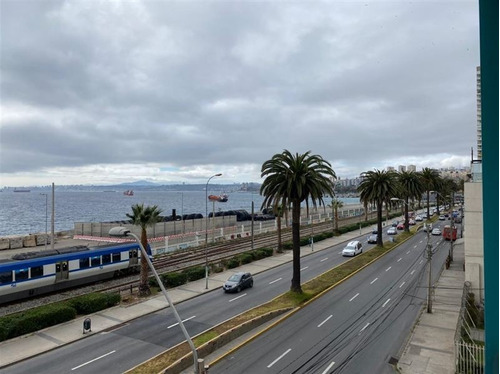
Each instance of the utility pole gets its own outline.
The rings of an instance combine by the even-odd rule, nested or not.
[[[427,313],[432,313],[432,282],[431,267],[432,249],[432,245],[430,242],[430,234],[428,229],[427,232],[427,256],[429,268],[428,271],[428,287],[427,308]]]
[[[252,199],[251,210],[251,249],[253,252],[254,248],[254,202]]]

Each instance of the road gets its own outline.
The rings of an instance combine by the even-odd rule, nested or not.
[[[167,309],[142,317],[106,333],[101,333],[19,363],[0,372],[17,373],[33,372],[42,373],[64,372],[85,373],[105,372],[110,373],[120,373],[144,361],[184,340],[180,329],[175,320],[171,310]],[[190,335],[195,335],[252,307],[267,301],[288,290],[292,273],[290,264],[286,264],[254,276],[255,286],[238,294],[225,294],[219,290],[199,296],[177,305],[178,310]],[[347,260],[340,255],[343,246],[335,246],[302,258],[302,281],[304,282]],[[365,252],[374,246],[365,243]]]
[[[388,360],[397,355],[415,320],[422,305],[426,303],[427,285],[425,250],[427,241],[425,233],[419,233],[410,240],[345,282],[229,356],[210,369],[210,374],[231,373],[370,373],[395,373]],[[446,258],[449,246],[438,237],[430,237],[434,246],[438,245],[432,261],[434,278],[437,278],[438,273]],[[441,222],[436,225],[445,225]]]

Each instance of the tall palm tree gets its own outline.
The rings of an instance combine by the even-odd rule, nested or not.
[[[423,168],[423,169],[420,174],[420,177],[424,188],[426,192],[427,202],[427,217],[430,217],[430,191],[434,189],[435,183],[438,177],[439,177],[439,173],[435,169],[427,168]]]
[[[409,203],[409,199],[421,198],[422,193],[424,192],[424,188],[421,179],[418,174],[412,171],[404,171],[397,174],[398,182],[400,186],[400,194],[401,198],[405,201],[404,208],[404,218],[405,216],[404,230],[409,233],[409,219],[408,215]]]
[[[292,205],[292,227],[293,249],[293,274],[291,284],[291,291],[301,293],[300,270],[300,223],[301,203],[305,200],[307,208],[311,199],[314,207],[324,204],[323,196],[327,195],[334,196],[334,180],[336,176],[329,162],[318,155],[311,155],[309,151],[303,154],[293,154],[286,149],[282,153],[276,154],[269,160],[264,162],[261,169],[261,177],[266,177],[259,192],[264,198],[262,207],[272,207]]]
[[[125,214],[131,220],[133,224],[141,227],[141,243],[146,250],[148,245],[147,238],[147,233],[146,231],[147,227],[154,225],[161,220],[160,213],[163,211],[156,206],[157,205],[144,207],[144,204],[136,204],[131,206],[132,214]],[[151,293],[148,281],[148,265],[146,261],[142,259],[141,264],[140,273],[139,296],[149,296]]]
[[[379,170],[363,172],[361,175],[362,180],[357,189],[360,194],[360,200],[363,202],[372,202],[376,204],[377,212],[377,245],[383,246],[382,235],[382,216],[383,204],[389,202],[391,198],[398,196],[398,186],[397,186],[395,173],[391,171]]]

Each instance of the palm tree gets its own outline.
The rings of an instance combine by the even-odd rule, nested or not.
[[[335,174],[330,163],[318,155],[311,155],[309,151],[303,154],[298,153],[294,155],[285,149],[282,153],[276,154],[270,159],[263,163],[260,176],[265,178],[259,193],[264,197],[262,207],[272,207],[292,205],[292,227],[293,249],[293,274],[291,284],[291,291],[301,293],[300,270],[300,223],[301,203],[305,200],[307,209],[310,199],[314,207],[324,204],[323,196],[328,195],[333,196]]]
[[[379,170],[363,172],[361,175],[362,180],[357,189],[360,194],[360,199],[363,203],[368,202],[366,203],[372,202],[376,204],[377,212],[377,245],[383,246],[382,235],[382,214],[383,204],[389,202],[391,198],[398,196],[398,186],[397,186],[395,173],[391,171]]]
[[[430,191],[434,189],[435,183],[437,179],[439,176],[438,172],[434,169],[426,168],[424,168],[420,174],[420,177],[424,188],[426,192],[427,202],[427,217],[430,217]]]
[[[279,253],[283,253],[282,244],[281,221],[282,216],[283,218],[284,210],[282,204],[274,207],[273,211],[275,215],[277,218],[277,225],[278,243],[278,247],[277,252]]]
[[[155,224],[161,220],[160,214],[162,211],[156,205],[144,207],[144,204],[136,204],[131,206],[132,214],[126,214],[127,217],[131,219],[132,223],[141,227],[141,243],[145,249],[148,245],[146,228]],[[141,263],[140,273],[139,296],[147,296],[151,294],[148,281],[148,264],[144,259]]]
[[[339,223],[338,214],[338,210],[343,207],[343,202],[339,200],[335,199],[333,199],[332,202],[332,206],[333,210],[335,227],[335,231],[338,231],[338,221]]]
[[[421,197],[422,193],[424,192],[424,188],[421,179],[418,174],[412,171],[404,171],[397,174],[398,182],[400,186],[400,194],[401,198],[405,201],[404,212],[405,221],[404,226],[404,230],[409,233],[409,219],[408,215],[409,201],[410,197],[412,199]]]

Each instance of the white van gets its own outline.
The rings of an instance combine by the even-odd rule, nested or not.
[[[362,253],[362,243],[359,241],[350,241],[343,250],[342,252],[342,256],[354,256],[359,253]]]

